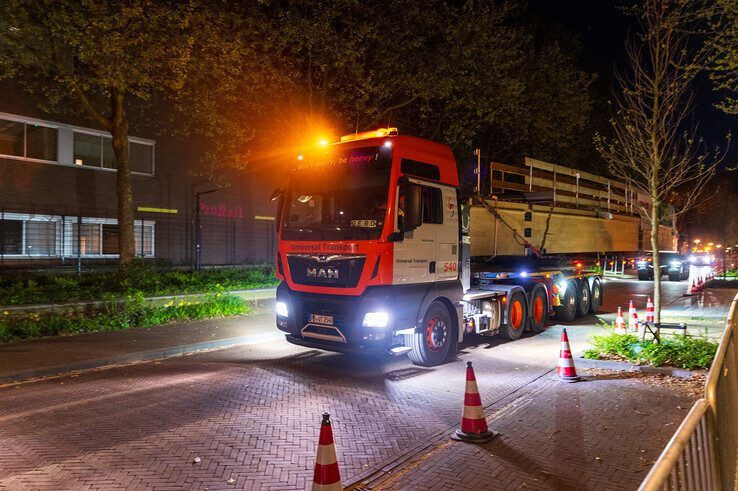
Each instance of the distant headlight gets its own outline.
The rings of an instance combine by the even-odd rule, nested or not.
[[[387,327],[388,323],[388,314],[385,312],[367,312],[364,317],[363,322],[363,326],[367,327],[382,328]]]
[[[697,256],[693,255],[690,255],[689,258],[689,262],[693,264],[697,262]]]
[[[288,317],[288,307],[286,302],[278,301],[277,300],[275,307],[277,317],[278,316],[284,317]]]
[[[677,260],[673,260],[669,263],[671,267],[677,268],[681,267],[682,263],[681,261]]]
[[[705,264],[709,264],[712,260],[712,258],[710,256],[706,255],[701,257],[702,261]]]
[[[643,260],[637,260],[636,263],[637,267],[643,267],[647,265],[647,261]]]

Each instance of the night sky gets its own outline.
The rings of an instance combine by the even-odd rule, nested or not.
[[[620,7],[630,5],[634,2],[607,0],[530,0],[530,7],[533,14],[538,15],[549,25],[560,24],[578,39],[582,47],[579,58],[584,69],[598,75],[593,87],[595,97],[601,101],[596,107],[596,111],[608,111],[603,102],[610,98],[614,87],[613,68],[622,69],[626,64],[625,47],[625,39],[632,39],[633,34],[639,29],[634,19],[620,11]],[[716,145],[725,146],[725,135],[730,132],[735,135],[738,124],[738,116],[727,115],[713,106],[720,100],[720,94],[713,91],[707,76],[699,76],[695,83],[695,100],[694,123],[698,126],[698,131],[712,148]],[[721,166],[725,167],[736,162],[738,154],[738,142],[733,138],[727,157]]]

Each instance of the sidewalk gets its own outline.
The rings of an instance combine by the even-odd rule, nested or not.
[[[281,339],[283,335],[276,330],[270,302],[265,302],[250,315],[216,319],[209,319],[143,328],[17,341],[0,345],[0,385],[64,373],[116,365],[135,363],[196,352]]]

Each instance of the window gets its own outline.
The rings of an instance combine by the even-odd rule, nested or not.
[[[153,174],[154,171],[153,166],[153,145],[131,142],[129,145],[131,165],[131,170],[134,172],[138,172],[148,174]]]
[[[119,252],[119,229],[116,219],[102,218],[82,218],[82,223],[78,226],[78,217],[66,217],[67,221],[65,255],[72,256],[79,254],[83,256],[117,256]],[[134,224],[135,253],[137,256],[150,257],[155,256],[155,243],[154,238],[155,222],[136,220]]]
[[[116,160],[111,137],[74,132],[74,164],[109,169],[116,169]],[[154,174],[154,148],[152,144],[129,142],[129,158],[132,172],[147,174]]]
[[[0,253],[5,254],[21,254],[23,250],[23,221],[19,220],[12,220],[2,219],[0,222]]]
[[[440,181],[440,170],[437,165],[429,164],[409,159],[401,159],[401,169],[402,173],[422,178],[433,180]]]
[[[45,221],[31,220],[25,222],[25,254],[31,256],[52,256],[57,255],[57,223],[54,221]]]
[[[102,224],[102,254],[119,254],[119,241],[118,224]]]
[[[0,119],[0,155],[50,161],[57,161],[57,129],[38,125]]]
[[[423,223],[439,224],[443,223],[443,215],[442,194],[441,189],[433,187],[422,186]]]
[[[134,232],[136,247],[136,255],[146,257],[154,255],[154,224],[149,222],[143,222],[142,225],[140,221],[135,224]],[[143,233],[143,239],[141,238]]]
[[[57,129],[42,126],[26,124],[26,157],[40,160],[57,161]]]

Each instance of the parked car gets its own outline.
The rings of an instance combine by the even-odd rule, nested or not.
[[[689,258],[684,255],[668,251],[661,251],[659,255],[662,276],[667,274],[670,281],[677,281],[686,280],[689,276],[689,269],[690,265]],[[654,279],[653,264],[653,257],[650,253],[637,258],[636,265],[639,280],[645,281]]]

